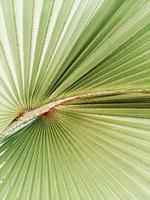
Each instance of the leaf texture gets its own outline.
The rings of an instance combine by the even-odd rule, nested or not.
[[[150,0],[68,0],[0,0],[0,125],[0,199],[5,200],[138,200],[150,200],[150,194]],[[5,130],[22,115],[47,104],[61,99],[86,95],[77,101],[59,105],[47,112],[43,113],[25,126],[7,135],[1,135]],[[104,91],[104,95],[89,95],[98,93]],[[126,91],[121,93],[115,93],[115,91]]]

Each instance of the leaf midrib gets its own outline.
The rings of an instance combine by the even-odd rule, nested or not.
[[[98,92],[94,92],[90,93],[82,94],[77,95],[61,99],[50,102],[38,108],[36,108],[30,111],[27,111],[16,119],[16,120],[11,122],[11,124],[0,134],[4,136],[5,136],[22,128],[42,115],[47,112],[51,109],[58,106],[63,105],[69,105],[77,103],[80,103],[81,100],[86,100],[89,98],[102,97],[115,95],[134,94],[141,94],[145,93],[146,94],[150,94],[150,89],[132,88],[125,88],[127,89],[107,90]]]

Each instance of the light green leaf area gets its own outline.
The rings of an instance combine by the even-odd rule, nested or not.
[[[150,0],[0,0],[0,200],[150,200],[150,195]],[[76,97],[74,101],[58,104],[48,112],[42,113],[19,129],[15,130],[8,134],[2,135],[5,131],[22,116],[43,106],[70,97]]]

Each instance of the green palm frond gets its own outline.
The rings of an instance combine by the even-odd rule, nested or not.
[[[150,200],[150,195],[150,0],[14,0],[0,0],[0,199],[5,200]]]

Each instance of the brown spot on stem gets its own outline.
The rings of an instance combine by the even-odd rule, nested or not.
[[[51,108],[49,111],[42,114],[43,118],[51,118],[55,115],[56,109],[55,108]]]
[[[24,115],[24,114],[30,112],[28,111],[32,111],[29,109],[25,109],[23,110],[19,112],[18,112],[17,116],[20,117]]]
[[[13,122],[16,121],[26,113],[30,111],[29,109],[25,109],[17,113],[17,115],[13,121]]]

